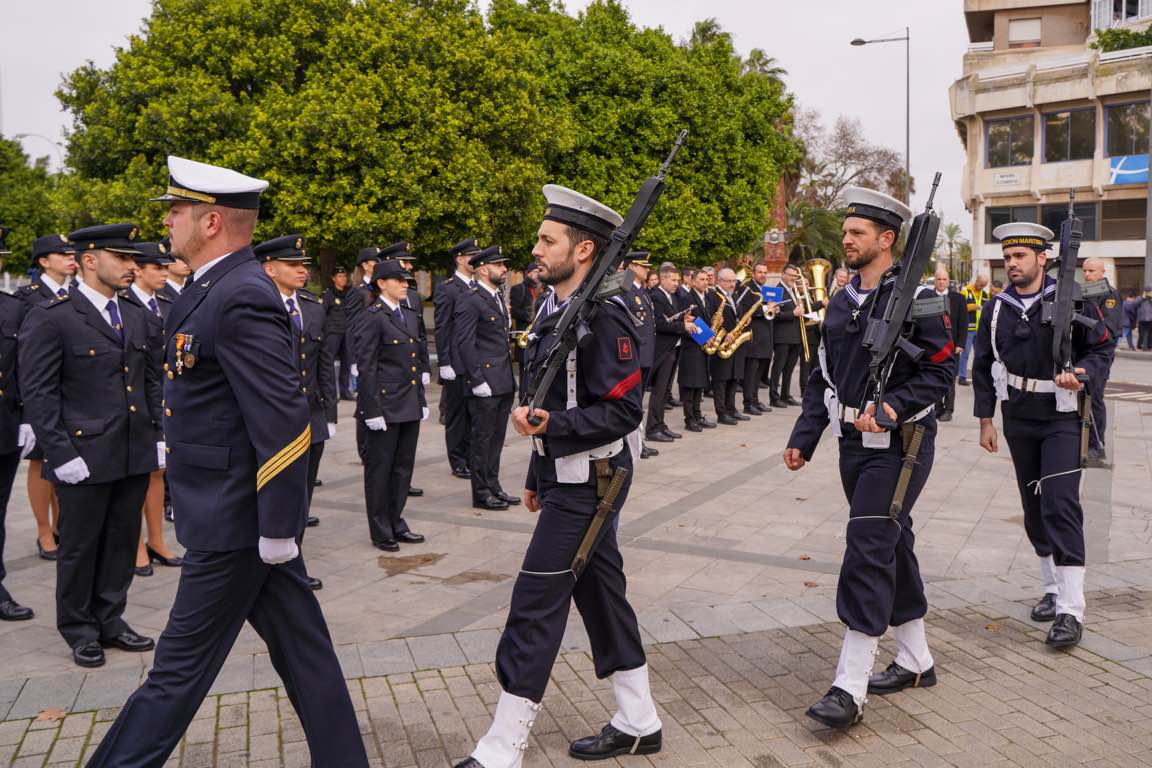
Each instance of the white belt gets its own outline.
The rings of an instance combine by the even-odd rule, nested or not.
[[[1028,378],[1007,372],[1006,377],[1007,385],[1020,391],[1034,393],[1055,393],[1057,388],[1054,380]]]
[[[857,408],[837,404],[839,420],[844,423],[853,424],[860,416],[861,410]],[[902,423],[907,423],[916,422],[928,415],[936,406],[932,405],[914,415]]]

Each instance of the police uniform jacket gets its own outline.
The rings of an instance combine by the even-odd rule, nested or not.
[[[824,354],[814,357],[802,404],[802,413],[792,431],[787,447],[799,449],[806,460],[810,460],[822,433],[830,422],[825,393],[830,390],[828,379],[836,386],[833,392],[841,405],[860,409],[871,395],[868,389],[868,367],[871,355],[862,345],[869,316],[881,317],[900,269],[898,264],[879,287],[863,295],[859,290],[859,275],[854,275],[847,286],[830,299],[824,323]],[[923,413],[921,420],[934,420],[933,407],[949,390],[957,366],[949,319],[946,312],[914,319],[910,341],[924,352],[917,363],[901,353],[896,357],[884,396],[884,402],[894,410],[901,424]],[[861,442],[860,433],[849,423],[840,423],[843,439]],[[922,291],[927,298],[935,292]],[[826,361],[829,370],[820,369]]]
[[[166,284],[157,290],[157,295],[164,295],[169,301],[174,303],[180,295],[180,291],[176,290],[170,283],[164,283]]]
[[[26,420],[33,426],[38,443],[45,453],[44,478],[55,481],[53,469],[81,456],[91,473],[84,484],[104,483],[150,472],[158,467],[156,442],[161,441],[161,414],[162,386],[151,347],[151,325],[144,311],[134,303],[117,301],[122,324],[123,341],[101,314],[99,309],[74,286],[68,296],[31,309],[25,319],[18,357]]]
[[[331,336],[344,335],[347,329],[345,298],[348,289],[341,291],[336,290],[334,286],[329,286],[322,294],[321,304],[325,307],[327,316],[325,333]]]
[[[413,310],[403,304],[399,305],[400,319],[386,304],[382,298],[365,310],[361,332],[361,342],[357,350],[359,381],[357,393],[357,415],[362,421],[383,416],[386,424],[419,421],[426,403],[424,388],[421,382],[419,367],[418,317]]]
[[[556,483],[555,460],[604,446],[627,436],[639,426],[643,417],[641,374],[636,352],[635,326],[626,309],[624,296],[605,302],[590,323],[592,341],[576,351],[576,408],[568,408],[568,383],[563,371],[555,377],[549,389],[540,400],[540,407],[550,413],[546,433],[533,441],[539,448],[532,453],[525,488],[538,491],[539,483]],[[547,316],[536,318],[541,335],[535,336],[525,353],[537,365],[542,365],[554,338],[551,333],[562,313],[558,309]],[[612,465],[630,467],[632,459],[625,439],[624,446],[611,460]],[[595,473],[589,472],[588,484],[595,484]],[[542,313],[550,307],[546,304],[541,309]]]
[[[47,285],[39,281],[34,282],[19,287],[12,294],[32,304],[40,304],[52,301],[59,298]]]
[[[164,336],[166,319],[172,308],[172,302],[158,292],[154,295],[161,313],[159,317],[147,306],[138,297],[130,287],[118,294],[121,304],[127,302],[140,309],[147,322],[151,361],[159,377],[163,376],[162,368],[164,360]]]
[[[681,348],[678,371],[678,382],[682,387],[696,389],[707,388],[709,379],[708,364],[709,357],[693,339],[686,337]],[[693,317],[706,325],[710,322],[711,316],[708,311],[710,293],[706,293],[702,299],[693,289],[688,295],[686,300],[691,308]]]
[[[763,303],[758,310],[753,314],[748,329],[752,331],[752,338],[741,347],[746,357],[757,359],[769,359],[773,356],[774,340],[773,320],[765,316]],[[754,281],[750,281],[742,288],[737,290],[737,310],[741,318],[752,307],[761,296],[760,288]]]
[[[994,312],[997,316],[996,348],[1008,373],[1030,379],[1053,381],[1055,365],[1051,353],[1054,328],[1042,322],[1042,302],[1054,298],[1057,281],[1046,276],[1041,298],[1025,309],[1014,286],[1010,286],[995,297],[983,308],[975,342],[973,368],[974,414],[978,419],[994,417],[997,400],[992,372],[994,357],[991,328]],[[1075,366],[1084,368],[1089,378],[1089,390],[1095,382],[1103,382],[1108,369],[1113,341],[1106,325],[1099,321],[1092,330],[1073,324],[1073,358]],[[1080,418],[1076,412],[1060,412],[1056,410],[1056,396],[1052,393],[1024,392],[1009,385],[1003,407],[1004,417],[1045,420]],[[1086,300],[1078,307],[1079,312],[1094,321],[1100,320],[1099,310]]]
[[[436,289],[433,295],[435,332],[439,367],[452,367],[456,372],[458,377],[462,375],[461,371],[456,369],[458,364],[454,355],[454,337],[453,326],[456,297],[473,289],[467,282],[454,273],[453,276],[441,283]]]
[[[626,297],[629,311],[635,320],[639,366],[643,369],[651,369],[655,360],[656,333],[654,309],[651,298],[646,290],[633,283]]]
[[[1124,322],[1124,310],[1122,298],[1117,290],[1108,283],[1105,277],[1105,283],[1107,287],[1107,293],[1087,298],[1086,301],[1096,306],[1112,338],[1114,346],[1117,342]]]
[[[453,322],[454,366],[458,376],[464,376],[471,396],[471,389],[487,382],[494,396],[515,394],[515,386],[509,342],[508,323],[500,295],[494,295],[482,284],[456,296]]]
[[[363,282],[346,290],[344,301],[347,345],[353,356],[357,357],[356,348],[359,330],[356,324],[362,311],[374,302],[375,296],[368,284]]]
[[[293,336],[295,357],[299,371],[301,388],[308,401],[311,432],[311,445],[328,440],[327,424],[337,422],[337,409],[338,395],[336,384],[333,353],[325,345],[327,313],[322,303],[308,291],[298,290],[296,295],[303,328],[302,332]]]
[[[682,310],[678,292],[669,297],[658,285],[649,292],[655,324],[655,344],[653,354],[653,367],[661,366],[669,355],[674,356],[686,335],[683,324],[683,316],[675,319],[670,319]]]
[[[165,432],[167,439],[167,475],[172,495],[181,507],[175,523],[179,541],[191,550],[228,551],[257,547],[259,538],[293,538],[302,532],[307,512],[307,455],[312,436],[308,406],[294,358],[293,329],[280,294],[255,258],[251,247],[244,247],[187,282],[168,319],[165,353]]]
[[[723,381],[742,378],[745,354],[743,346],[733,356],[727,359],[721,358],[719,354],[709,355],[709,376],[714,381]],[[736,325],[738,317],[734,299],[718,289],[709,294],[707,310],[704,322],[708,324],[722,303],[724,307],[722,328],[726,331],[731,331]]]
[[[0,454],[9,454],[19,449],[17,444],[19,427],[24,422],[18,371],[18,341],[21,325],[30,307],[29,303],[11,294],[0,292]]]
[[[426,325],[425,326],[422,298],[415,288],[409,287],[404,305],[416,312],[419,325],[418,340],[419,338],[418,365],[421,373],[430,373],[430,357],[428,347]]]

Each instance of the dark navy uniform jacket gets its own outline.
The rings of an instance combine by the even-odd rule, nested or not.
[[[488,383],[493,396],[514,394],[516,390],[509,341],[509,323],[499,294],[494,296],[484,285],[458,294],[454,302],[455,310],[452,325],[454,368],[458,376],[464,376],[469,390],[466,395],[473,396],[470,389]]]
[[[422,298],[416,289],[409,287],[404,305],[415,312],[419,323],[419,332],[418,336],[420,349],[418,353],[419,367],[421,373],[431,373],[426,327],[424,317]]]
[[[44,478],[55,481],[53,469],[81,456],[91,474],[82,484],[104,483],[154,471],[158,465],[156,443],[164,439],[161,434],[162,387],[151,346],[155,339],[147,315],[136,305],[120,299],[117,303],[123,326],[123,342],[93,303],[74,286],[68,296],[31,309],[24,322],[19,350],[19,368],[26,420],[31,424],[45,455]]]
[[[346,336],[348,348],[355,359],[357,355],[356,348],[358,330],[357,324],[360,314],[375,301],[373,292],[365,282],[360,283],[347,289],[344,298],[344,310],[346,326]]]
[[[119,293],[121,303],[128,302],[139,308],[143,312],[149,327],[149,343],[152,353],[151,357],[160,377],[162,375],[162,367],[164,359],[164,336],[166,319],[173,305],[172,301],[158,292],[154,294],[161,314],[158,318],[150,307],[146,306],[130,287]]]
[[[1096,306],[1112,338],[1113,345],[1117,344],[1123,322],[1123,300],[1118,291],[1105,280],[1107,287],[1107,293],[1098,296],[1086,297],[1085,301]]]
[[[708,365],[709,357],[694,340],[687,336],[683,343],[679,358],[678,381],[680,385],[687,388],[700,389],[707,387],[709,378]],[[700,320],[704,325],[708,325],[711,318],[707,311],[711,294],[706,292],[702,298],[694,290],[690,290],[682,306],[690,306],[693,317]]]
[[[34,305],[42,304],[60,298],[47,285],[41,282],[34,282],[17,288],[12,294]]]
[[[407,306],[399,305],[400,318],[380,299],[365,311],[362,320],[357,356],[359,379],[357,394],[357,416],[364,420],[383,416],[386,424],[419,421],[426,403],[419,367],[419,323],[417,314]]]
[[[654,310],[652,300],[647,291],[633,283],[625,298],[630,313],[635,319],[639,364],[641,368],[651,368],[655,360],[656,330]]]
[[[18,343],[21,325],[30,307],[30,303],[11,294],[0,292],[0,454],[6,454],[19,450],[17,445],[19,425],[24,422],[18,371]]]
[[[436,288],[433,297],[435,330],[438,359],[438,365],[451,367],[456,371],[458,379],[464,373],[458,369],[454,353],[454,337],[453,324],[457,297],[472,290],[471,286],[455,274]]]
[[[684,308],[681,304],[681,298],[678,292],[673,294],[671,300],[658,285],[649,292],[654,319],[655,339],[653,354],[653,366],[659,366],[670,355],[675,355],[678,346],[685,337],[683,322],[683,315],[675,319],[670,319]]]
[[[745,356],[757,359],[767,359],[773,357],[774,341],[773,321],[764,316],[763,305],[753,314],[747,329],[751,331],[753,335],[751,339],[740,347]],[[752,307],[761,296],[760,287],[752,280],[736,291],[737,299],[737,311],[741,317]]]
[[[1053,328],[1042,323],[1041,304],[1044,298],[1052,299],[1057,281],[1045,276],[1043,298],[1034,302],[1026,311],[1014,286],[1010,286],[987,303],[982,310],[975,343],[973,368],[974,414],[978,419],[994,417],[997,400],[991,369],[994,358],[991,340],[991,324],[997,301],[1001,304],[997,320],[997,348],[1008,372],[1031,379],[1052,381],[1054,377],[1054,363],[1051,352]],[[1089,377],[1088,388],[1095,381],[1103,382],[1108,369],[1113,341],[1106,325],[1102,322],[1090,330],[1076,323],[1073,333],[1073,358],[1075,366],[1084,368]],[[1008,387],[1008,399],[1004,404],[1004,416],[1048,420],[1057,418],[1079,419],[1077,412],[1057,412],[1056,395],[1051,393],[1027,393]],[[1099,310],[1089,302],[1083,302],[1079,312],[1093,320],[1100,320]]]
[[[177,537],[187,548],[200,551],[229,551],[257,547],[259,537],[292,539],[302,532],[307,511],[307,455],[311,439],[310,416],[295,362],[291,323],[278,291],[255,258],[249,246],[222,259],[194,281],[188,280],[168,319],[165,361],[167,476],[175,506],[181,510],[176,521]]]
[[[727,359],[721,358],[718,353],[708,357],[709,374],[714,380],[721,381],[743,378],[744,361],[746,357],[745,344],[740,347],[734,355]],[[723,305],[724,309],[722,316],[722,328],[726,331],[734,330],[739,318],[734,299],[718,289],[707,294],[707,309],[702,322],[710,326],[712,318],[718,309]]]
[[[879,287],[864,295],[860,294],[860,275],[854,275],[848,285],[829,300],[824,325],[824,347],[831,380],[835,383],[840,403],[847,407],[862,408],[868,395],[868,366],[871,355],[862,345],[870,310],[878,318],[882,315],[892,291],[895,276],[884,279]],[[933,405],[947,393],[957,365],[949,319],[946,313],[915,319],[910,341],[925,352],[917,363],[902,354],[898,355],[884,393],[884,402],[896,412],[898,421],[903,423]],[[791,433],[787,447],[799,449],[806,460],[810,460],[830,419],[824,398],[828,387],[818,359],[814,353],[813,366],[803,398],[801,415]],[[841,425],[844,439],[860,441],[860,433],[848,422]],[[921,295],[929,299],[935,292],[923,291]],[[922,420],[936,418],[930,410]],[[897,265],[892,272],[898,274],[901,265]]]
[[[296,294],[298,307],[302,317],[303,332],[293,336],[295,356],[299,370],[301,388],[308,400],[311,430],[311,443],[315,444],[328,439],[327,424],[337,422],[337,405],[338,399],[334,366],[334,355],[325,345],[327,314],[324,307],[316,297],[304,290],[298,290]]]
[[[326,333],[331,336],[346,334],[347,329],[345,300],[347,289],[343,291],[338,291],[330,285],[322,294],[321,302],[326,309],[327,317]]]
[[[537,491],[539,482],[556,482],[556,474],[554,460],[603,446],[625,437],[639,426],[643,417],[641,375],[637,356],[635,327],[621,298],[604,303],[591,321],[592,340],[576,352],[577,408],[567,409],[567,378],[563,370],[555,377],[551,386],[540,402],[543,409],[549,412],[547,432],[537,440],[545,455],[533,450],[525,488]],[[541,364],[554,340],[551,332],[562,313],[558,310],[545,317],[538,317],[536,327],[540,335],[529,344],[526,357]],[[612,459],[613,466],[631,467],[632,460],[625,441],[624,449]],[[595,473],[590,473],[589,483],[595,483]]]

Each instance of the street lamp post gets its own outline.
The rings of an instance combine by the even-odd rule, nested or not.
[[[906,26],[904,37],[881,38],[868,40],[857,38],[851,41],[852,46],[863,46],[868,44],[894,42],[905,42],[906,46],[906,147],[905,158],[906,162],[905,195],[905,201],[910,207],[911,203],[910,191],[910,59],[910,28]]]
[[[28,138],[37,138],[45,141],[52,145],[53,149],[56,154],[56,158],[58,162],[58,170],[62,171],[64,166],[63,159],[63,154],[59,144],[46,136],[36,133],[18,133],[12,137],[18,140]]]

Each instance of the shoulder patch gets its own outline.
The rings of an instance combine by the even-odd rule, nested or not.
[[[626,336],[616,338],[618,360],[623,361],[629,361],[634,359],[633,348],[633,340]]]
[[[372,312],[379,312],[383,308],[383,304],[378,301],[367,307],[367,311]]]

